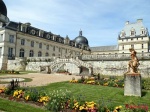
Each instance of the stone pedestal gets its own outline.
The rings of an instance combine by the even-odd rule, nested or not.
[[[127,96],[137,96],[141,97],[142,93],[141,95],[141,75],[138,73],[126,73],[124,76],[124,95]]]

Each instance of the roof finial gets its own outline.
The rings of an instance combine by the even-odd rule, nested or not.
[[[82,36],[82,30],[80,28],[79,35],[80,36]]]

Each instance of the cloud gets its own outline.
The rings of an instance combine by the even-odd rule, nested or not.
[[[10,2],[10,0],[6,0],[4,1],[7,7],[8,12],[8,16],[12,21],[21,22],[29,22],[33,25],[32,26],[46,31],[50,31],[53,33],[58,34],[64,37],[67,35],[72,39],[73,39],[78,36],[78,33],[81,28],[83,31],[83,35],[88,38],[90,46],[111,45],[117,44],[118,31],[119,32],[120,32],[124,26],[125,21],[130,21],[135,23],[136,19],[143,18],[144,22],[147,27],[150,27],[150,17],[149,13],[150,7],[150,2],[147,0],[92,0],[57,0],[46,0],[42,1],[32,0],[15,0],[15,2]]]

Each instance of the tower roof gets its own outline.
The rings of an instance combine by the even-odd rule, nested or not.
[[[7,9],[5,3],[4,4],[3,0],[0,0],[0,13],[4,15],[5,16],[7,16]]]

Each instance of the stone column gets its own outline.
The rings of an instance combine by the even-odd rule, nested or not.
[[[124,76],[124,96],[137,96],[141,97],[142,96],[141,89],[142,89],[141,86],[141,75],[138,73],[126,73]]]
[[[93,71],[91,66],[90,68],[89,66],[89,75],[91,76]]]

